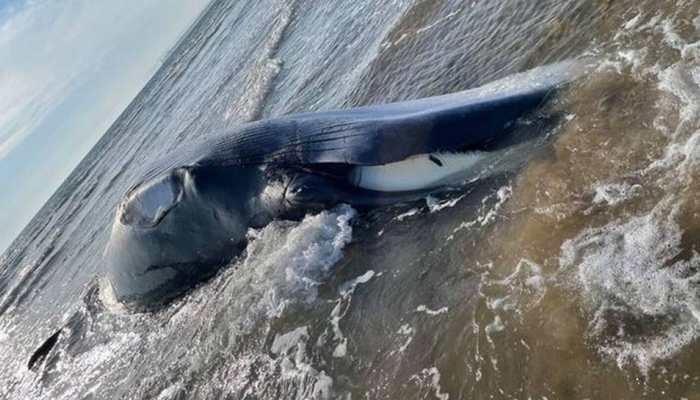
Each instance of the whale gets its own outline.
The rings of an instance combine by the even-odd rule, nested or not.
[[[115,298],[130,308],[147,310],[166,304],[212,276],[223,266],[245,253],[248,230],[262,228],[275,219],[296,219],[345,203],[360,211],[418,200],[434,192],[460,184],[461,177],[505,142],[510,143],[520,120],[541,111],[553,95],[580,77],[586,69],[586,63],[574,59],[528,70],[469,90],[422,99],[336,110],[293,114],[243,124],[186,148],[166,155],[146,168],[144,174],[131,185],[118,204],[104,256],[107,280]]]

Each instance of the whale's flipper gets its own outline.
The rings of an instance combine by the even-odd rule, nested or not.
[[[35,370],[43,361],[48,355],[56,344],[60,336],[63,329],[61,328],[56,331],[39,346],[31,356],[26,367],[30,370]]]
[[[201,164],[278,164],[301,165],[328,163],[358,165],[379,165],[397,162],[419,154],[479,150],[500,138],[517,119],[538,108],[552,93],[583,74],[587,67],[584,62],[568,61],[513,75],[478,88],[456,93],[410,101],[333,111],[292,115],[278,119],[256,122],[212,140],[206,145],[209,150],[206,156],[196,161]]]

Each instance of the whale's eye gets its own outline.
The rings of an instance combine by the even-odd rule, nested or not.
[[[180,178],[177,174],[168,174],[168,175],[142,184],[131,190],[122,204],[121,211],[121,222],[126,225],[145,227],[151,227],[157,225],[160,221],[179,201],[181,197],[182,189]]]

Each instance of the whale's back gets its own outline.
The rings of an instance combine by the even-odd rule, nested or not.
[[[321,112],[293,114],[274,119],[263,120],[241,125],[201,143],[167,156],[155,162],[148,170],[144,179],[153,177],[173,168],[189,165],[245,165],[270,164],[299,166],[328,165],[368,166],[395,163],[420,154],[459,152],[484,149],[504,136],[517,119],[537,109],[553,94],[580,76],[586,69],[586,62],[567,61],[533,69],[498,80],[477,88],[455,93],[408,101]]]

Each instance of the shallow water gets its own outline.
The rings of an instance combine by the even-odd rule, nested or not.
[[[700,254],[699,154],[700,148],[700,3],[693,1],[495,1],[411,1],[334,3],[328,2],[214,2],[159,71],[0,260],[0,397],[7,398],[484,398],[700,398]],[[158,313],[132,314],[112,301],[102,279],[102,255],[116,203],[149,160],[240,122],[290,113],[417,98],[465,89],[538,65],[584,55],[597,59],[592,73],[546,106],[565,116],[552,126],[541,127],[543,140],[498,161],[525,164],[513,172],[490,175],[453,194],[361,215],[345,205],[297,222],[280,221],[251,233],[246,258],[234,261],[213,278]],[[25,367],[31,353],[59,327],[66,325],[57,345],[35,373]]]

